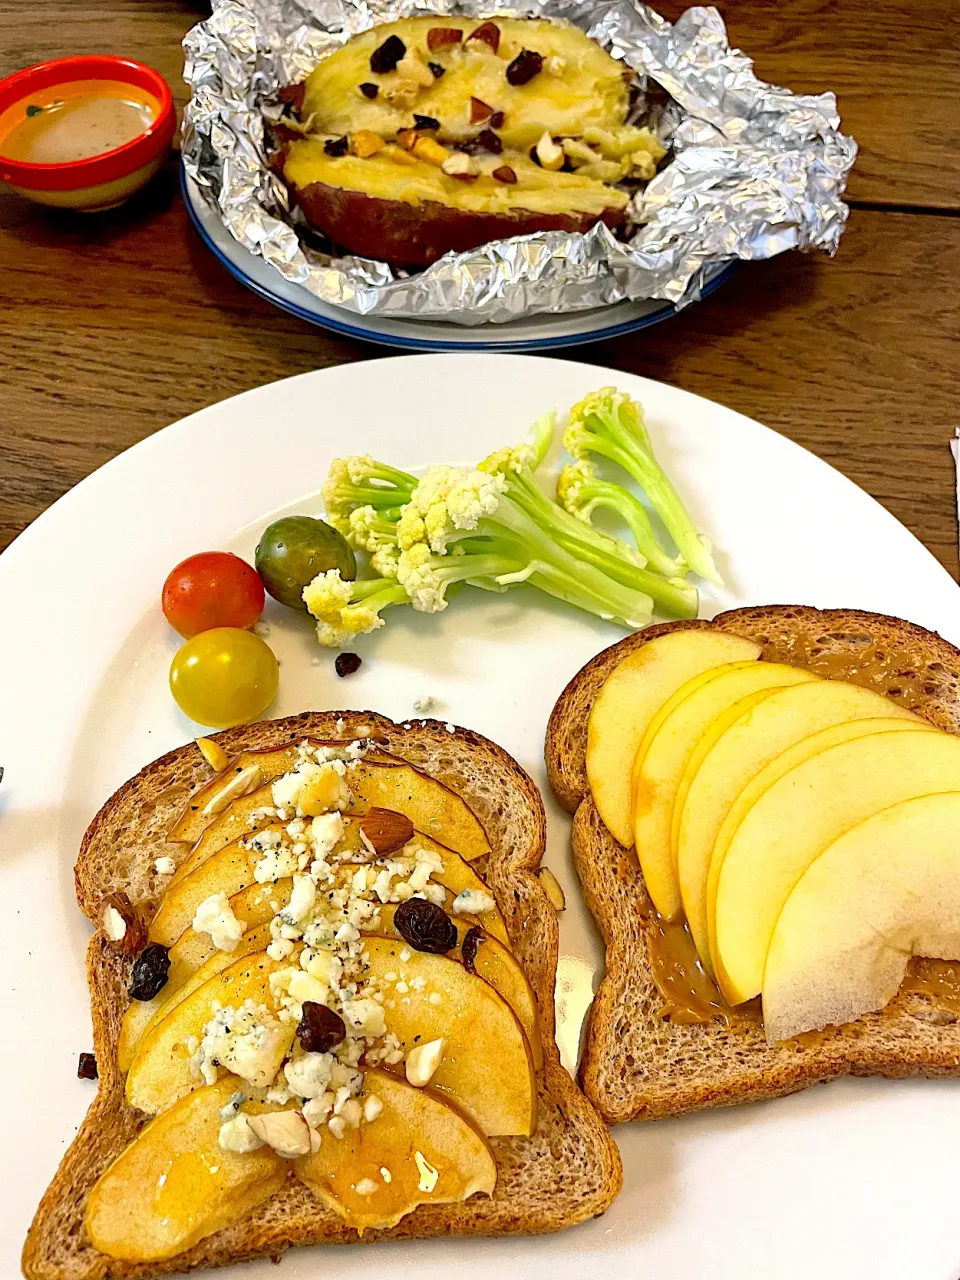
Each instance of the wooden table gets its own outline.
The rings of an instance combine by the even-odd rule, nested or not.
[[[754,55],[760,76],[802,91],[837,90],[844,126],[863,148],[849,187],[852,215],[837,259],[791,254],[740,271],[728,286],[669,322],[631,337],[575,349],[571,357],[659,378],[742,410],[813,450],[869,491],[919,536],[956,577],[957,533],[953,469],[947,443],[960,419],[957,370],[960,258],[960,60],[956,57],[954,0],[731,0],[720,5],[734,41]],[[8,193],[0,201],[0,549],[61,494],[116,453],[187,413],[267,381],[339,362],[377,358],[384,349],[334,337],[277,311],[235,283],[202,246],[187,220],[172,163],[152,188],[122,210],[93,218],[46,213]],[[27,23],[21,0],[0,0],[0,74],[48,57],[77,52],[119,52],[152,63],[166,75],[182,107],[180,39],[205,10],[200,0],[34,0]],[[671,19],[685,6],[677,0],[661,0],[660,9]]]

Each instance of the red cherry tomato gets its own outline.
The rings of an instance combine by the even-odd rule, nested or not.
[[[264,586],[255,569],[233,553],[207,552],[191,556],[176,566],[167,577],[162,591],[162,608],[167,621],[183,637],[190,638],[206,630],[222,627],[245,629],[252,627],[263,611],[265,599]]]

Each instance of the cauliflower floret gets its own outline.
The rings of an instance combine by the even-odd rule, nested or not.
[[[353,584],[342,579],[339,568],[320,573],[303,589],[302,597],[309,612],[316,619],[335,623],[339,621],[340,610],[348,605],[352,597]]]

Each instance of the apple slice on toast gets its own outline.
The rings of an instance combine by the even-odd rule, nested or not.
[[[149,1262],[173,1257],[214,1231],[230,1226],[277,1192],[288,1177],[289,1165],[267,1146],[245,1154],[226,1151],[219,1146],[220,1110],[228,1103],[238,1084],[236,1077],[228,1077],[185,1096],[145,1128],[130,1146],[123,1150],[97,1182],[89,1196],[84,1221],[88,1235],[95,1248],[113,1258],[134,1262]]]
[[[364,1094],[379,1101],[379,1115],[355,1129],[348,1129],[340,1141],[324,1136],[317,1152],[295,1160],[296,1173],[317,1196],[360,1231],[372,1228],[389,1228],[419,1204],[437,1204],[464,1201],[477,1192],[493,1194],[497,1178],[497,1165],[488,1143],[470,1121],[429,1089],[417,1089],[383,1070],[371,1069],[364,1072]]]

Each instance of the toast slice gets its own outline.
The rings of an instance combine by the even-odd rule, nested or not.
[[[763,659],[800,665],[822,676],[844,679],[886,694],[947,732],[960,733],[960,652],[936,634],[900,619],[853,610],[819,610],[796,605],[731,610],[710,621],[665,624],[634,634],[596,656],[567,685],[551,714],[546,741],[546,764],[551,785],[561,805],[575,814],[572,838],[575,863],[586,900],[606,945],[606,973],[593,1003],[581,1071],[583,1090],[609,1123],[676,1116],[706,1107],[729,1105],[785,1095],[819,1082],[847,1075],[960,1076],[960,1021],[954,1008],[925,994],[901,992],[884,1010],[822,1033],[768,1048],[761,1023],[678,1025],[659,1016],[663,1002],[649,963],[648,936],[653,910],[634,851],[624,850],[607,831],[590,797],[585,764],[587,725],[591,708],[603,681],[622,658],[657,635],[682,627],[715,627],[760,643]]]
[[[558,943],[557,917],[536,875],[544,847],[545,819],[541,797],[534,783],[507,753],[478,734],[428,720],[400,726],[374,713],[313,712],[224,731],[216,739],[229,754],[301,740],[375,736],[385,748],[441,780],[465,798],[485,826],[492,849],[481,871],[506,921],[514,950],[537,995],[542,1026],[545,1064],[538,1077],[539,1119],[532,1137],[491,1138],[499,1173],[495,1195],[451,1205],[421,1206],[390,1230],[365,1232],[362,1240],[547,1233],[602,1214],[621,1188],[620,1156],[602,1121],[561,1066],[554,1038],[554,989]],[[246,1218],[165,1262],[133,1263],[110,1259],[92,1248],[82,1224],[86,1198],[96,1179],[142,1128],[145,1118],[127,1105],[115,1057],[132,961],[111,950],[98,932],[87,953],[95,1051],[100,1073],[97,1096],[41,1203],[27,1237],[21,1264],[28,1280],[99,1280],[103,1277],[145,1277],[280,1255],[295,1245],[357,1242],[358,1236],[291,1174],[282,1191]],[[104,897],[121,890],[149,919],[162,892],[153,864],[160,855],[183,861],[184,847],[167,843],[166,834],[188,796],[212,774],[192,744],[169,753],[142,770],[106,802],[85,835],[74,874],[80,908],[97,926]]]

